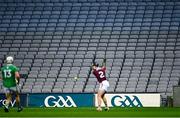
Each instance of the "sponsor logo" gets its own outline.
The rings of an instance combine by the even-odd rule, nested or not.
[[[0,107],[1,105],[4,106],[6,102],[6,99],[0,99]],[[15,106],[16,100],[10,102],[10,106],[13,107]]]
[[[69,96],[64,97],[60,96],[54,97],[56,96],[49,96],[45,98],[44,103],[46,107],[77,107],[77,106],[71,97]]]
[[[141,102],[137,96],[131,96],[133,97],[126,96],[126,95],[122,97],[122,96],[117,95],[115,96],[111,99],[111,102],[112,106],[127,107],[143,107],[142,103]]]

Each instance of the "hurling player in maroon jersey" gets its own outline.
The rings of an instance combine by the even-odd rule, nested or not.
[[[103,62],[103,66],[101,67],[99,67],[99,65],[95,63],[92,65],[92,69],[93,73],[97,79],[100,84],[100,86],[97,94],[98,106],[97,110],[100,111],[102,111],[101,105],[102,99],[105,105],[105,110],[109,110],[109,108],[107,104],[107,100],[105,96],[105,92],[106,93],[109,86],[109,83],[106,78],[105,73],[106,69],[105,65],[106,59],[104,59]]]

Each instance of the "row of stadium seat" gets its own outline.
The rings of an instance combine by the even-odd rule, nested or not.
[[[99,86],[95,78],[91,72],[91,65],[94,60],[101,65],[103,58],[107,58],[107,77],[110,82],[110,87],[108,92],[125,93],[149,93],[156,92],[160,93],[165,100],[167,96],[172,96],[172,87],[179,84],[180,71],[180,36],[179,31],[180,9],[178,0],[159,0],[155,1],[151,0],[68,0],[39,0],[35,1],[27,0],[23,1],[19,0],[17,1],[8,0],[4,1],[0,1],[0,61],[1,65],[7,55],[13,55],[15,58],[15,64],[20,68],[20,72],[22,77],[21,82],[22,93],[44,93],[91,92],[96,92]],[[73,79],[77,76],[79,79]],[[3,87],[1,82],[0,88]],[[1,88],[0,92],[4,92]]]

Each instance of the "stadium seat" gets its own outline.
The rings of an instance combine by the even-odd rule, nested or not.
[[[22,93],[51,93],[72,92],[76,93],[81,92],[96,92],[98,85],[97,81],[91,71],[91,64],[95,61],[101,65],[103,58],[107,58],[107,71],[106,75],[111,85],[108,92],[114,92],[143,93],[156,92],[161,94],[164,98],[172,94],[172,87],[179,84],[180,55],[179,48],[180,41],[178,28],[179,26],[179,15],[180,11],[178,6],[179,0],[170,1],[154,0],[143,1],[145,0],[103,0],[99,1],[81,0],[72,1],[47,0],[43,1],[22,1],[23,5],[15,9],[13,6],[17,6],[19,1],[6,2],[1,0],[0,8],[0,63],[3,63],[6,56],[11,55],[15,57],[15,64],[20,68],[20,72],[22,77]],[[74,81],[74,77],[80,78]],[[5,11],[6,7],[10,8]],[[80,2],[84,4],[79,5]]]

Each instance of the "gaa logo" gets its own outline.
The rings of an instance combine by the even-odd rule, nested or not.
[[[116,95],[117,96],[114,96],[111,100],[111,102],[112,106],[127,107],[143,107],[142,103],[141,102],[137,96],[134,96],[130,97],[125,95],[124,97]]]
[[[56,96],[50,96],[46,97],[46,99],[44,101],[45,106],[48,107],[77,107],[72,98],[69,96],[64,97],[60,96],[54,97]]]

